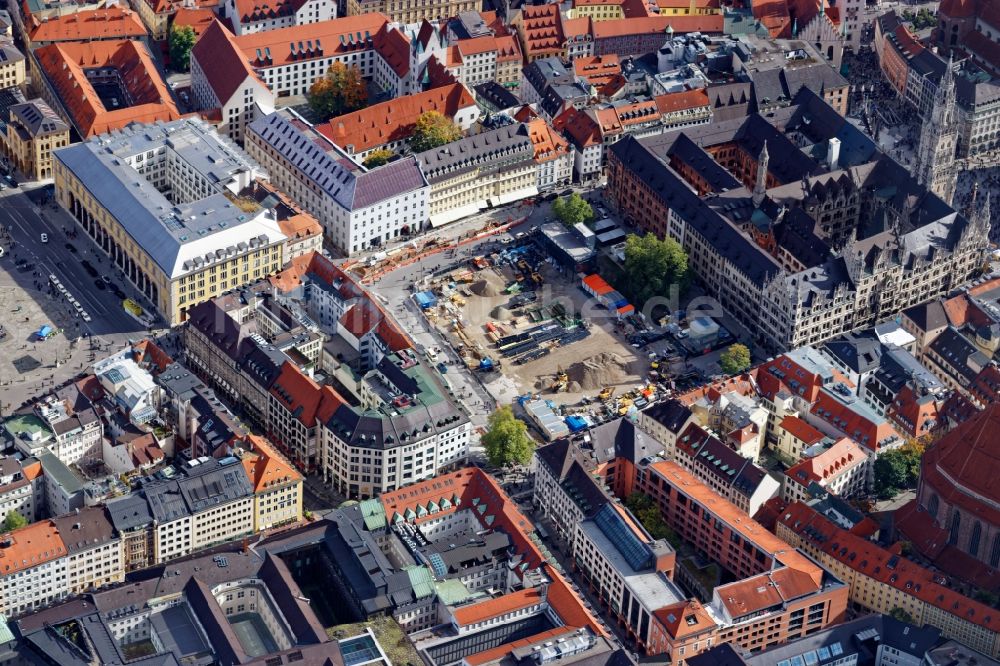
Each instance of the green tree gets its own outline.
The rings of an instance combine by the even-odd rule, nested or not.
[[[12,510],[7,513],[3,523],[3,528],[5,532],[13,531],[25,526],[29,523],[22,515],[15,511]]]
[[[360,71],[357,67],[345,65],[336,61],[329,68],[325,74],[314,82],[310,88],[307,97],[310,108],[315,114],[324,120],[360,109],[365,106],[368,96],[367,88]]]
[[[634,492],[626,498],[625,505],[654,539],[664,539],[677,550],[683,543],[674,530],[665,523],[659,508],[649,496],[638,492]]]
[[[190,53],[196,41],[196,36],[192,27],[184,25],[178,26],[174,25],[171,29],[168,38],[170,60],[172,69],[179,72],[185,72],[189,70],[190,66]]]
[[[895,607],[890,611],[889,615],[895,619],[899,621],[914,624],[914,619],[908,612],[903,609],[899,607]]]
[[[626,240],[624,255],[624,274],[623,287],[634,305],[640,309],[653,297],[666,297],[670,295],[671,288],[676,285],[682,292],[686,286],[689,278],[688,261],[687,256],[680,244],[669,238],[660,241],[654,234],[647,234],[643,236],[629,235]]]
[[[751,357],[749,349],[741,343],[737,343],[724,350],[720,356],[719,361],[720,367],[725,374],[730,375],[735,375],[743,372],[751,365]]]
[[[595,216],[591,205],[578,194],[574,192],[570,196],[556,199],[552,204],[552,212],[561,222],[567,226],[571,226],[583,222],[589,222],[593,220]]]
[[[976,589],[972,596],[975,600],[992,607],[998,607],[1000,604],[1000,595],[989,590],[985,589]]]
[[[527,425],[515,416],[511,406],[505,405],[493,412],[488,418],[487,431],[482,437],[482,443],[485,449],[487,457],[491,465],[501,468],[516,464],[527,465],[530,461],[534,448],[534,442],[527,432]]]
[[[879,455],[875,462],[874,472],[875,492],[881,500],[890,499],[904,489],[914,487],[919,477],[921,453],[917,447],[904,447],[885,452]]]
[[[363,161],[363,165],[367,168],[374,168],[388,163],[391,158],[396,155],[393,151],[386,149],[376,149],[370,153]]]
[[[432,149],[457,140],[462,136],[461,128],[448,118],[439,112],[431,110],[423,113],[418,117],[409,143],[412,151],[417,153]]]

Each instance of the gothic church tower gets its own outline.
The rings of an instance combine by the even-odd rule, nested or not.
[[[950,205],[956,189],[957,175],[955,165],[958,131],[957,125],[955,91],[952,62],[950,57],[946,69],[940,81],[929,116],[923,121],[914,171],[919,183],[935,193]]]

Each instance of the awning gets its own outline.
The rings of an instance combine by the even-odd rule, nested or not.
[[[533,185],[532,187],[524,188],[500,195],[497,199],[501,205],[522,199],[532,197],[538,195],[539,191],[537,187]]]
[[[430,216],[429,220],[431,227],[436,228],[450,223],[477,213],[482,209],[486,207],[485,201],[480,200],[478,202],[450,209]]]

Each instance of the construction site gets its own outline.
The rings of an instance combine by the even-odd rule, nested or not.
[[[578,276],[561,268],[531,244],[503,247],[487,255],[474,257],[469,264],[433,280],[413,297],[426,316],[492,392],[514,394],[522,405],[539,401],[561,416],[579,414],[581,418],[599,419],[640,406],[652,396],[645,382],[650,372],[650,359],[637,353],[620,331],[615,314],[584,305],[591,297],[578,286]],[[493,391],[494,384],[507,384],[511,391]]]

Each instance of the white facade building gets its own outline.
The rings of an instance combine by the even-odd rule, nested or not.
[[[246,151],[269,172],[272,181],[322,224],[328,240],[349,255],[382,245],[399,237],[423,229],[428,221],[429,187],[413,158],[404,158],[372,170],[350,169],[335,158],[336,147],[308,126],[305,132],[299,129],[305,121],[282,112],[276,112],[253,122],[246,137]]]

